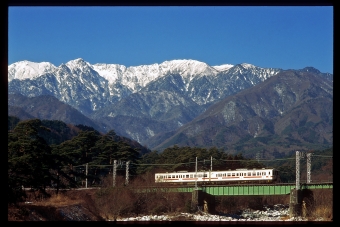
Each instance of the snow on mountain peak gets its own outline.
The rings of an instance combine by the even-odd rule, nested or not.
[[[76,68],[84,68],[90,66],[91,66],[91,64],[85,61],[81,58],[77,58],[77,59],[72,60],[66,63],[66,66],[72,70]]]
[[[235,65],[229,64],[222,64],[224,65],[215,66],[211,66],[214,68],[219,71],[224,71],[228,70],[234,66]]]
[[[51,72],[55,70],[56,66],[48,62],[43,62],[37,63],[25,60],[24,61],[20,61],[12,64],[8,66],[8,81],[10,81],[14,79],[24,80],[25,79],[33,79],[42,75],[43,74]]]
[[[111,84],[115,83],[118,79],[123,77],[123,75],[127,68],[125,67],[127,66],[116,64],[112,64],[99,63],[92,65],[92,67],[96,72],[97,70],[98,74],[107,80],[108,80],[109,84]]]
[[[161,67],[171,73],[178,73],[182,75],[183,76],[187,76],[191,77],[194,75],[207,75],[216,74],[217,70],[214,68],[203,62],[197,61],[198,60],[184,59],[180,59],[182,60],[178,60],[166,61],[162,63],[161,62]]]
[[[254,65],[246,63],[243,63],[240,65],[246,69],[250,69],[256,67]]]

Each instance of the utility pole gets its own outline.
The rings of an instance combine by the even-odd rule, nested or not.
[[[296,190],[299,190],[300,182],[300,156],[299,151],[296,151]]]
[[[307,183],[311,183],[311,157],[312,153],[308,152],[307,155]]]
[[[128,185],[129,181],[129,165],[130,161],[127,161],[126,164],[126,178],[125,185]]]
[[[195,179],[195,188],[197,191],[197,158],[196,156],[196,161],[195,170],[196,174]]]
[[[299,189],[300,181],[300,159],[303,159],[305,156],[307,160],[306,166],[307,164],[307,183],[310,183],[311,181],[311,159],[312,153],[310,152],[304,152],[302,153],[298,151],[296,151],[296,189]]]
[[[114,160],[113,165],[113,187],[115,187],[116,174],[117,164],[117,160]]]
[[[210,169],[209,177],[209,181],[211,181],[212,165],[212,156],[211,156]]]
[[[87,180],[88,170],[88,163],[86,163],[86,179],[85,184],[86,182],[86,189],[87,187],[87,182],[88,178]]]

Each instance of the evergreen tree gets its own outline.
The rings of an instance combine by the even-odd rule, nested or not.
[[[8,162],[9,200],[17,200],[12,197],[20,193],[20,189],[22,186],[40,190],[44,192],[47,185],[49,185],[51,180],[50,167],[52,166],[53,162],[51,154],[51,149],[44,139],[38,134],[47,129],[41,125],[41,122],[38,118],[33,120],[23,121],[18,123],[14,130],[8,133]]]

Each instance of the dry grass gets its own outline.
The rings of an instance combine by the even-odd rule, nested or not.
[[[312,208],[311,211],[308,216],[312,219],[322,218],[323,220],[330,221],[333,219],[333,189],[322,189],[318,190],[314,190],[313,192],[314,198],[313,210]]]
[[[51,196],[51,197],[44,200],[33,203],[36,205],[43,206],[52,206],[52,205],[56,207],[72,205],[79,203],[79,201],[74,198],[70,198],[69,196],[63,194],[59,194],[55,195],[55,194]]]
[[[33,192],[27,192],[28,196],[26,202],[18,203],[19,204],[8,205],[8,221],[65,221],[66,213],[68,218],[74,218],[74,220],[89,220],[102,221],[103,219],[98,215],[99,213],[94,206],[94,202],[91,200],[92,196],[95,192],[95,189],[91,190],[74,190],[60,191],[58,195],[52,192],[50,196],[43,198],[39,196]]]
[[[35,192],[27,192],[27,197],[26,202],[30,202],[32,205],[47,206],[53,206],[57,207],[64,206],[73,205],[81,203],[86,203],[86,200],[87,196],[95,193],[96,189],[92,189],[94,190],[69,190],[61,191],[57,194],[53,192],[52,193],[51,192],[49,197],[40,198],[42,197],[36,195]]]
[[[288,215],[284,215],[286,216],[282,216],[280,219],[284,221],[290,219],[290,216]]]
[[[333,218],[333,211],[332,207],[326,206],[320,206],[322,207],[318,207],[313,211],[312,216],[312,217],[316,218],[321,217],[325,220],[327,221],[331,221]]]

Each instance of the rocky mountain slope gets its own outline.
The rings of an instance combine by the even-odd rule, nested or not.
[[[210,146],[223,147],[230,152],[238,152],[246,150],[255,153],[271,153],[268,151],[285,152],[299,148],[305,149],[314,145],[323,144],[331,144],[333,140],[333,83],[307,70],[296,71],[288,70],[279,73],[264,82],[226,98],[219,102],[214,104],[203,113],[187,124],[181,127],[170,137],[166,135],[163,143],[154,148],[161,149],[176,144],[180,146]]]

